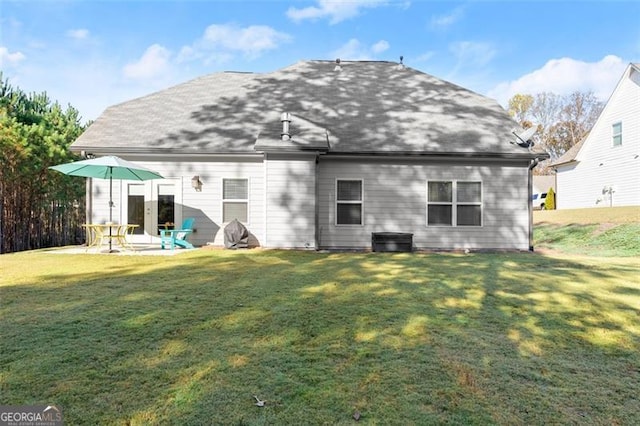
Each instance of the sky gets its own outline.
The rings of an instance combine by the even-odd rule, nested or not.
[[[640,1],[565,1],[473,0],[469,1],[429,0],[291,0],[218,1],[212,0],[157,1],[61,0],[0,0],[0,67],[4,80],[26,92],[47,92],[51,100],[79,109],[83,122],[96,119],[107,107],[212,73],[225,71],[271,72],[303,60],[322,59],[399,61],[402,55],[406,65],[495,99],[505,107],[513,94],[550,92],[563,95],[576,91],[591,92],[606,102],[629,62],[640,62]]]

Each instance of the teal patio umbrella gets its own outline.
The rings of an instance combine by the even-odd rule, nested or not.
[[[112,195],[112,179],[127,180],[136,180],[140,181],[156,179],[164,179],[160,174],[144,167],[122,159],[116,156],[105,156],[80,161],[53,166],[48,168],[72,176],[89,177],[94,178],[109,179],[109,222],[112,222],[112,210],[113,206]],[[109,251],[112,252],[112,230],[109,226]]]

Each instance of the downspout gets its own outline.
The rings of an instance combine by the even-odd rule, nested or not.
[[[319,217],[319,152],[316,152],[315,163],[315,182],[314,180],[315,189],[314,200],[315,198],[314,207],[314,239],[315,249],[320,251],[320,240]]]
[[[269,176],[268,171],[268,155],[265,151],[264,156],[263,164],[264,164],[263,170],[264,190],[264,211],[263,218],[264,240],[262,246],[265,247],[269,247],[268,236],[268,221],[269,199],[268,180]]]
[[[533,179],[533,174],[532,170],[538,165],[540,161],[539,158],[534,158],[531,162],[528,168],[528,198],[527,202],[529,215],[529,225],[528,223],[529,231],[529,251],[534,252],[533,235],[533,203],[531,202],[533,193],[532,185]]]

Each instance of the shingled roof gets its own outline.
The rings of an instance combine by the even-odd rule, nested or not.
[[[225,72],[204,76],[150,95],[109,107],[78,139],[71,147],[76,151],[135,153],[253,153],[257,151],[300,149],[325,150],[332,154],[449,154],[502,156],[522,158],[536,155],[512,143],[515,139],[511,132],[517,125],[496,101],[435,77],[397,63],[377,61],[342,61],[338,67],[334,61],[303,61],[277,71],[264,74]],[[282,111],[292,114],[291,140],[279,144]]]
[[[553,167],[574,162],[586,139],[586,135],[584,138],[574,145],[568,150],[564,154],[551,164],[551,167]]]

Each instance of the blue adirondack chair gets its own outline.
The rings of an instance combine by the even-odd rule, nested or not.
[[[180,229],[166,230],[160,230],[161,242],[161,248],[165,250],[165,244],[168,244],[172,251],[176,246],[184,248],[194,248],[194,246],[185,239],[189,234],[193,232],[193,225],[196,219],[192,218],[188,218],[184,220]]]

